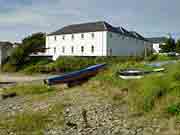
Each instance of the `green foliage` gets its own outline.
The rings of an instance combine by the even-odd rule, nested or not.
[[[171,37],[169,38],[167,38],[165,42],[165,45],[163,44],[164,45],[160,45],[162,53],[163,52],[174,52],[176,49],[176,44],[175,40]]]
[[[1,123],[1,127],[7,128],[8,129],[12,132],[14,132],[19,133],[19,134],[24,132],[27,133],[34,132],[36,133],[42,131],[43,128],[45,128],[45,125],[47,121],[47,115],[41,112],[42,113],[38,112],[34,113],[30,112],[32,113],[22,113],[17,115],[10,119],[14,119],[11,121],[8,122],[10,123]],[[33,130],[36,129],[38,130]]]
[[[172,57],[165,55],[158,55],[157,61],[163,61],[176,60],[176,57]]]
[[[20,69],[23,66],[27,64],[29,60],[28,58],[30,54],[39,52],[43,52],[45,47],[45,37],[44,33],[35,33],[28,37],[24,39],[23,38],[22,44],[12,50],[12,52],[8,60],[7,59],[8,67],[9,68],[5,68],[6,70],[11,69],[11,67],[12,67],[16,67],[16,71]],[[10,68],[10,64],[11,66]]]
[[[13,116],[5,118],[1,118],[0,124],[1,130],[4,130],[8,132],[12,132],[19,135],[21,134],[25,134],[26,135],[32,133],[30,134],[42,135],[44,134],[44,130],[50,126],[63,126],[64,120],[63,112],[64,108],[64,107],[61,103],[57,103],[57,104],[51,106],[45,110],[41,111],[35,111],[37,112],[31,111],[26,111],[22,113],[19,113]],[[52,118],[54,119],[56,120],[52,120]]]
[[[179,53],[180,53],[180,39],[179,39],[176,44],[176,52]]]
[[[22,40],[22,45],[24,45],[24,47],[28,54],[29,51],[30,53],[43,52],[45,51],[45,34],[43,33],[34,33],[36,34],[32,34],[32,35],[27,37]]]
[[[176,104],[172,104],[167,108],[167,112],[172,115],[179,115],[180,113],[180,103],[174,103]]]
[[[37,63],[38,64],[31,65],[24,69],[24,72],[29,74],[36,73],[60,73],[69,72],[77,70],[88,67],[89,66],[102,63],[106,63],[109,65],[115,64],[116,63],[120,63],[120,62],[124,63],[128,61],[134,63],[137,61],[142,61],[142,58],[126,57],[127,58],[123,57],[60,57],[54,62],[53,62],[45,64],[41,64]]]
[[[167,108],[167,106],[170,106],[179,101],[180,93],[180,72],[179,67],[180,69],[180,63],[178,63],[176,64],[166,66],[167,71],[162,75],[157,73],[155,74],[149,75],[142,79],[137,81],[135,87],[129,87],[130,86],[132,82],[129,81],[129,84],[127,84],[130,89],[129,98],[129,102],[132,108],[139,111],[141,110],[147,112],[151,111],[158,103],[158,107]]]
[[[154,54],[150,56],[146,59],[149,61],[154,61],[158,59],[158,54]]]
[[[148,111],[152,110],[153,107],[156,101],[157,100],[162,97],[166,95],[169,90],[169,87],[168,80],[165,79],[161,77],[147,77],[144,81],[143,79],[142,85],[141,83],[140,90],[141,100],[143,100],[143,105],[141,102],[143,110],[148,112]]]
[[[3,65],[2,70],[4,72],[16,72],[17,71],[17,67],[16,66],[9,63],[7,63]]]

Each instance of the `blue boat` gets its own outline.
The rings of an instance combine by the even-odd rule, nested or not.
[[[77,71],[69,73],[55,77],[52,77],[44,80],[44,83],[50,85],[56,84],[60,84],[67,83],[69,85],[73,84],[74,83],[83,81],[88,80],[88,78],[95,76],[101,69],[105,68],[106,64],[99,64],[97,65],[91,66],[87,68]]]

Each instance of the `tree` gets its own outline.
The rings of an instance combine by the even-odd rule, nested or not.
[[[22,43],[26,49],[29,49],[26,51],[30,51],[32,53],[41,52],[45,52],[45,34],[40,32],[41,33],[37,33],[33,34],[32,35],[27,37],[22,40]]]
[[[15,66],[21,66],[26,63],[26,61],[29,55],[33,53],[42,52],[46,51],[45,50],[45,34],[43,33],[34,33],[36,34],[32,34],[32,35],[27,37],[22,40],[22,44],[15,48],[14,49],[11,54],[9,58],[9,63]]]
[[[160,47],[162,52],[172,52],[176,51],[176,45],[175,38],[174,40],[171,36],[170,38],[167,38],[165,42],[165,44],[161,44]]]
[[[179,53],[180,53],[180,38],[176,43],[176,52]]]

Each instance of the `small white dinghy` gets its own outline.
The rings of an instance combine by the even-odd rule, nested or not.
[[[154,69],[153,72],[164,72],[165,70],[165,68],[157,68],[159,69]]]
[[[163,68],[159,68],[155,69],[151,71],[146,71],[135,69],[129,69],[121,70],[118,72],[118,76],[121,78],[126,80],[131,79],[139,79],[143,78],[146,74],[155,73],[161,73],[165,71],[165,69]]]
[[[142,70],[132,69],[128,69],[126,70],[122,70],[118,72],[120,78],[125,79],[140,79],[144,77],[142,76],[148,72],[140,71]]]

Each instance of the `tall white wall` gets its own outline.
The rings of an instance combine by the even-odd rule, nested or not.
[[[46,50],[48,55],[52,55],[54,60],[55,60],[60,56],[141,56],[145,55],[145,52],[152,51],[153,47],[151,43],[141,40],[130,37],[124,36],[116,33],[104,31],[102,32],[98,32],[80,33],[74,34],[58,35],[47,36],[46,39],[46,48],[50,48]],[[84,51],[82,53],[81,47],[84,47]],[[94,52],[92,52],[92,46],[94,46]],[[82,34],[84,34],[84,38],[82,38]],[[73,53],[72,51],[72,46],[74,49]],[[94,37],[92,37],[92,34],[94,34]],[[72,35],[73,35],[74,38],[72,38]],[[63,49],[64,47],[64,51],[63,53]]]
[[[47,50],[47,54],[49,55],[53,55],[53,59],[55,60],[56,59],[60,56],[106,56],[107,49],[106,46],[107,37],[106,36],[106,32],[91,32],[87,33],[80,33],[74,34],[59,35],[47,36],[46,39],[46,47],[50,49]],[[82,45],[84,47],[84,51],[83,53],[81,49]],[[94,46],[94,52],[92,52],[92,46]],[[72,47],[74,47],[74,50],[72,54],[72,51]],[[83,35],[81,34],[84,34],[84,38],[80,37]],[[94,37],[91,35],[94,34]],[[72,35],[73,35],[74,38],[72,38]],[[63,49],[64,47],[64,51],[63,53]],[[64,36],[64,40],[63,38]]]
[[[107,32],[107,41],[108,55],[117,56],[142,56],[148,51],[152,51],[152,47],[151,43],[143,41],[143,40],[136,39],[131,37],[124,36],[116,33],[111,32]]]

